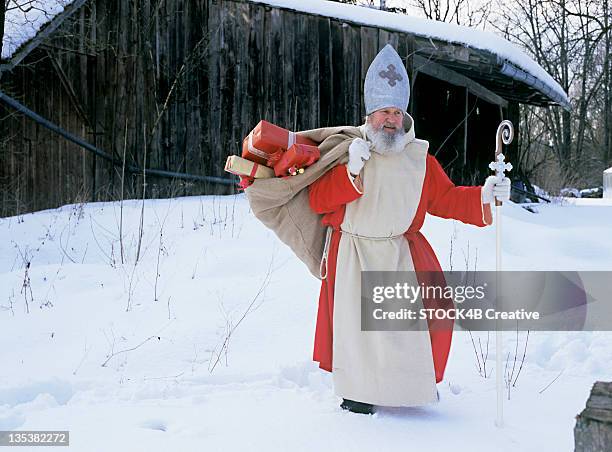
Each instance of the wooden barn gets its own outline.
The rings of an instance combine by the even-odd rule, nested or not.
[[[318,0],[206,0],[149,2],[145,0],[74,0],[49,20],[32,36],[6,52],[0,66],[0,217],[77,202],[135,197],[153,197],[234,192],[236,183],[222,168],[227,155],[239,153],[241,140],[261,118],[296,131],[332,125],[362,124],[364,113],[362,86],[369,63],[384,44],[392,43],[405,61],[412,85],[409,110],[415,119],[416,135],[431,142],[430,152],[436,155],[456,183],[483,183],[493,154],[495,130],[501,119],[511,119],[518,128],[518,103],[569,107],[567,96],[545,71],[501,37],[475,30],[361,7]]]

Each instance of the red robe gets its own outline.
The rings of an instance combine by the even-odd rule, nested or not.
[[[332,372],[334,291],[337,257],[341,234],[340,227],[344,218],[346,204],[359,198],[361,193],[350,179],[345,165],[338,165],[308,187],[310,207],[318,214],[323,214],[322,223],[333,228],[327,259],[327,274],[321,285],[315,335],[313,359],[319,363],[320,368]],[[450,218],[478,226],[485,226],[492,223],[490,204],[481,205],[481,186],[455,186],[433,155],[427,154],[426,172],[419,205],[411,225],[404,235],[408,240],[415,271],[443,271],[432,248],[420,231],[427,213],[444,218]],[[452,337],[452,320],[446,328],[430,330],[434,367],[437,383],[442,381],[449,353]]]

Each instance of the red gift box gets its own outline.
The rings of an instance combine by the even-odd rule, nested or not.
[[[296,143],[316,146],[316,143],[309,139],[298,135],[291,131],[262,120],[256,126],[243,141],[243,146],[242,157],[257,163],[272,167],[280,160],[285,150],[286,150]]]
[[[274,166],[275,176],[280,177],[294,175],[303,172],[303,169],[315,163],[320,157],[320,152],[317,146],[302,144],[294,144],[285,152],[283,154],[281,158]]]

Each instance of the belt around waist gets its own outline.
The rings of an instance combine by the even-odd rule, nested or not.
[[[378,241],[382,241],[395,239],[404,236],[404,233],[396,235],[379,237],[368,236],[352,233],[341,229],[342,234],[345,234],[350,236],[353,237],[361,239]]]
[[[329,225],[327,228],[322,259],[320,265],[320,275],[321,279],[326,279],[328,270],[328,256],[333,228]],[[340,229],[340,233],[366,240],[383,241],[395,239],[401,237],[406,237],[411,241],[417,233],[415,232],[408,232],[396,235],[384,237],[373,237],[356,234]]]

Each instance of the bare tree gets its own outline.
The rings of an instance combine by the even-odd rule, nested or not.
[[[350,4],[394,12],[408,15],[421,14],[426,18],[439,21],[450,22],[463,25],[477,27],[486,25],[491,8],[491,0],[485,0],[476,2],[468,0],[360,0],[331,0],[337,2]]]
[[[5,20],[6,12],[8,5],[8,0],[3,0],[0,4],[0,56],[1,58],[3,47],[4,34],[5,24]]]
[[[7,22],[19,30],[34,24],[42,14],[50,18],[50,14],[47,10],[48,6],[46,3],[40,0],[1,0],[0,7],[0,55],[2,54],[5,30]]]
[[[528,53],[553,77],[570,97],[572,112],[555,108],[533,108],[533,117],[539,124],[530,124],[535,134],[531,138],[541,146],[547,147],[555,157],[566,181],[572,178],[577,182],[592,174],[592,163],[597,152],[595,139],[600,129],[609,128],[609,106],[600,101],[605,97],[609,98],[609,40],[610,36],[608,0],[602,6],[599,0],[527,0],[505,4],[500,0],[492,24],[510,40],[518,44]],[[603,115],[595,114],[596,106],[601,103]],[[602,124],[595,117],[603,117]]]
[[[604,90],[603,88],[604,96],[604,124],[603,131],[604,137],[603,144],[603,159],[607,166],[612,165],[612,65],[610,61],[611,57],[612,47],[611,43],[612,39],[612,33],[610,21],[610,6],[608,0],[603,0],[603,9],[608,12],[604,16],[604,26],[607,31],[605,35],[603,48],[604,56]]]
[[[491,1],[475,2],[471,2],[468,0],[409,0],[408,3],[414,9],[423,13],[426,18],[438,21],[453,23],[473,27],[486,26],[491,10]]]
[[[596,38],[600,38],[598,42],[594,42],[593,49],[593,65],[598,73],[598,78],[599,85],[597,91],[593,97],[590,118],[586,125],[584,141],[591,141],[594,148],[599,150],[600,159],[607,168],[612,164],[612,67],[610,60],[612,51],[611,46],[612,31],[610,23],[610,17],[609,0],[603,0],[600,11],[596,12],[592,19],[598,31]]]

